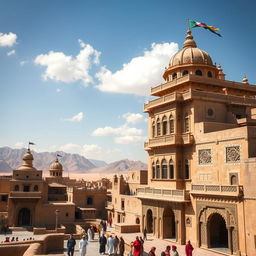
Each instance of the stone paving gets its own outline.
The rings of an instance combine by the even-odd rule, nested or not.
[[[160,255],[167,245],[176,245],[180,256],[185,256],[185,252],[184,250],[185,246],[177,244],[170,240],[163,240],[152,238],[154,237],[148,234],[148,240],[146,240],[144,244],[144,249],[147,253],[153,245],[157,248],[156,252],[156,256]],[[7,234],[7,236],[12,237],[19,237],[19,241],[30,239],[30,236],[36,240],[42,235],[35,235],[31,232],[25,231],[13,231],[12,234]],[[95,240],[90,242],[87,248],[87,256],[99,256],[99,248],[98,237],[96,234]],[[108,232],[123,237],[127,244],[135,240],[136,235],[141,236],[143,235],[140,233],[136,233],[120,234],[112,229],[108,229]],[[198,248],[195,248],[193,252],[193,256],[213,256],[228,255]],[[76,244],[74,256],[79,256],[79,241],[81,240],[76,240]],[[5,235],[0,233],[0,243],[5,240]],[[66,251],[66,247],[67,241],[64,241],[64,251],[65,255],[67,255]],[[146,256],[148,253],[143,254]]]

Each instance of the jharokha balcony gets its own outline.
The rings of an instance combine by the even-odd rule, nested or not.
[[[153,138],[148,141],[144,143],[144,146],[145,150],[149,150],[152,148],[157,147],[161,147],[173,145],[190,145],[194,143],[194,138],[192,134],[188,133],[180,135],[172,134],[174,135],[168,135],[160,137]]]
[[[243,186],[235,185],[214,185],[196,184],[192,184],[190,194],[195,195],[203,195],[222,196],[235,197],[239,197],[243,196]]]
[[[170,189],[159,189],[147,187],[145,188],[137,188],[136,193],[136,197],[141,199],[160,200],[166,201],[185,202],[189,202],[190,200],[190,198],[189,191],[184,190]]]

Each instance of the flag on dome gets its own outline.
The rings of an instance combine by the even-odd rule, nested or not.
[[[35,145],[35,143],[33,142],[29,142],[29,145]]]
[[[212,26],[207,25],[204,23],[194,21],[190,20],[189,23],[189,27],[191,28],[198,27],[202,27],[202,28],[210,30],[211,32],[221,37],[222,37],[221,34],[220,34],[215,31],[219,31],[220,30],[219,28],[215,28]]]

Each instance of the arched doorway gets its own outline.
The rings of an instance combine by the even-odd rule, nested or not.
[[[228,248],[228,232],[226,226],[225,220],[224,219],[220,214],[216,213],[215,213],[211,216],[210,217],[208,223],[208,227],[209,247],[212,248]]]
[[[153,214],[151,209],[150,208],[147,212],[146,219],[146,225],[147,233],[153,233]]]
[[[30,210],[27,208],[23,208],[21,209],[20,210],[18,216],[18,226],[30,226],[31,224],[31,217]]]
[[[176,231],[175,220],[175,216],[173,210],[170,208],[165,208],[163,214],[163,238],[175,239],[176,237]]]

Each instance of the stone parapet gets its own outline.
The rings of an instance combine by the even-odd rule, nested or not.
[[[243,186],[235,185],[214,185],[196,184],[192,184],[190,194],[195,195],[197,194],[202,195],[209,195],[222,196],[226,196],[239,197],[243,195]]]
[[[168,201],[183,202],[189,202],[190,200],[189,191],[184,190],[166,189],[157,189],[153,188],[148,187],[144,188],[137,188],[137,198],[145,199],[158,200]]]

